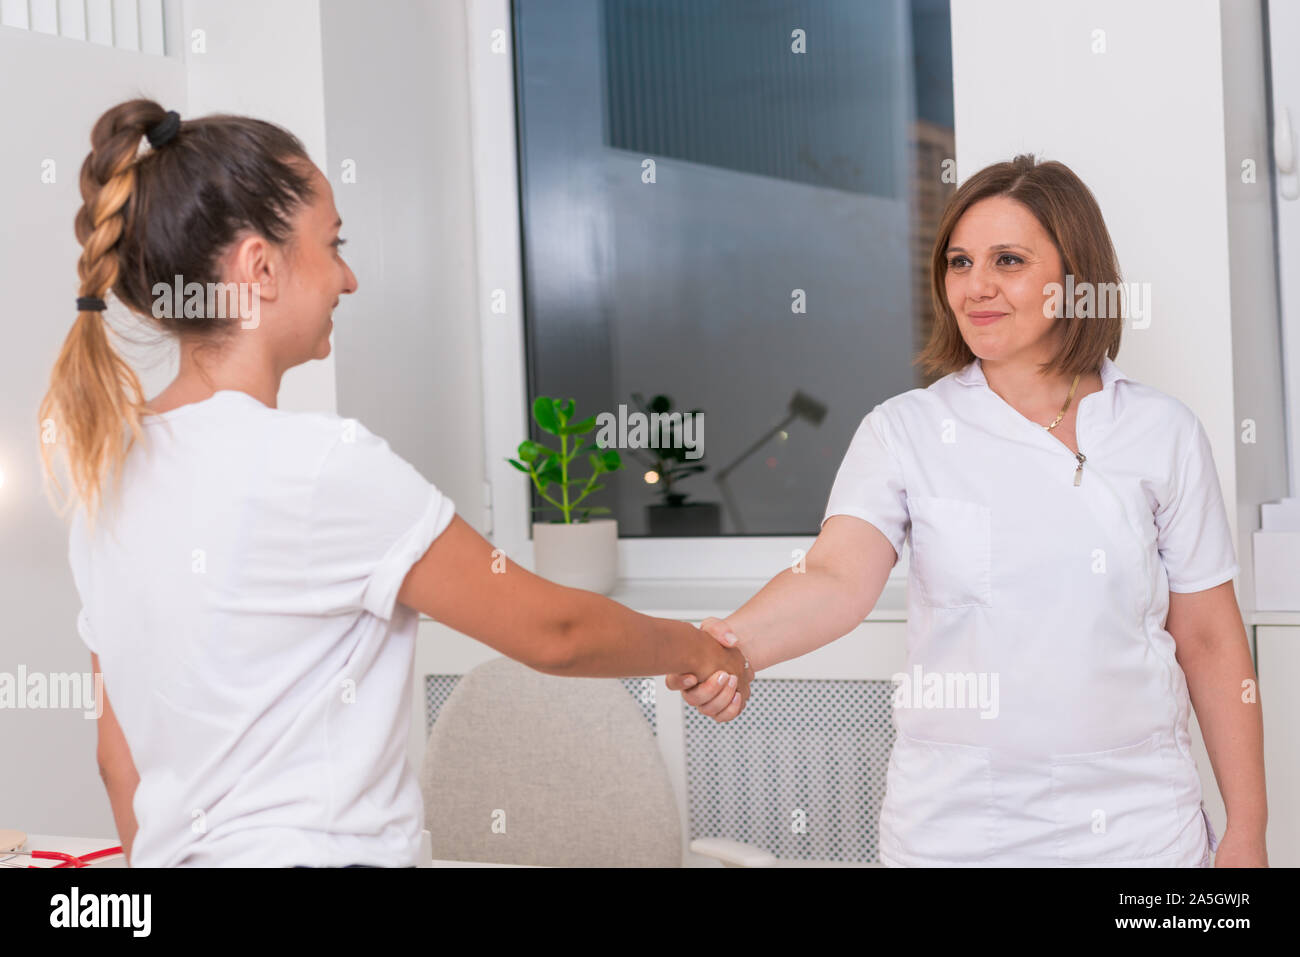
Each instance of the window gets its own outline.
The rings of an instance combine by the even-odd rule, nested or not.
[[[924,384],[911,361],[929,329],[928,257],[935,224],[953,185],[943,182],[944,159],[953,158],[951,52],[947,0],[793,0],[786,2],[659,0],[515,0],[513,16],[528,403],[539,394],[574,399],[579,417],[608,413],[629,423],[657,395],[670,397],[673,411],[703,410],[695,435],[679,430],[676,466],[704,465],[670,485],[664,479],[668,450],[637,448],[632,428],[618,432],[624,466],[590,502],[611,507],[622,537],[704,535],[816,535],[836,469],[863,414],[886,397]]]

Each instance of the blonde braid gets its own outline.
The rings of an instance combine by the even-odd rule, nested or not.
[[[62,514],[79,502],[84,505],[91,530],[104,497],[100,482],[106,473],[118,478],[128,452],[136,440],[145,441],[140,418],[148,412],[141,384],[132,367],[113,349],[102,314],[96,310],[81,310],[52,369],[50,389],[40,405],[41,447],[48,496],[50,479],[62,495],[63,489],[52,467],[51,445],[63,446],[76,497],[55,508]],[[139,134],[130,129],[115,131],[109,152],[113,164],[103,180],[94,173],[102,154],[98,148],[82,164],[81,189],[84,202],[75,219],[76,233],[84,248],[77,264],[81,296],[105,298],[118,280],[120,265],[116,248],[126,226],[124,211],[135,187]],[[123,446],[123,422],[130,428],[130,440]]]

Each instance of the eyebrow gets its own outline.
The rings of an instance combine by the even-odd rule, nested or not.
[[[1011,249],[1021,249],[1032,253],[1032,248],[1016,244],[1003,243],[989,247],[991,251],[997,251]],[[966,252],[965,248],[958,246],[949,246],[946,252]]]

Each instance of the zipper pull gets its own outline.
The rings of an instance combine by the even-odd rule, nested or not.
[[[1083,468],[1083,464],[1085,460],[1085,456],[1081,452],[1077,452],[1076,457],[1079,463],[1074,476],[1074,485],[1078,487],[1081,483]]]

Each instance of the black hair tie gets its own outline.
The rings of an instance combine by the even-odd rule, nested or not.
[[[78,297],[77,304],[78,311],[104,311],[106,308],[106,303],[102,298],[94,297]]]
[[[146,135],[152,148],[157,149],[169,142],[174,138],[179,130],[181,121],[179,114],[175,110],[170,110],[163,119],[148,130]]]

